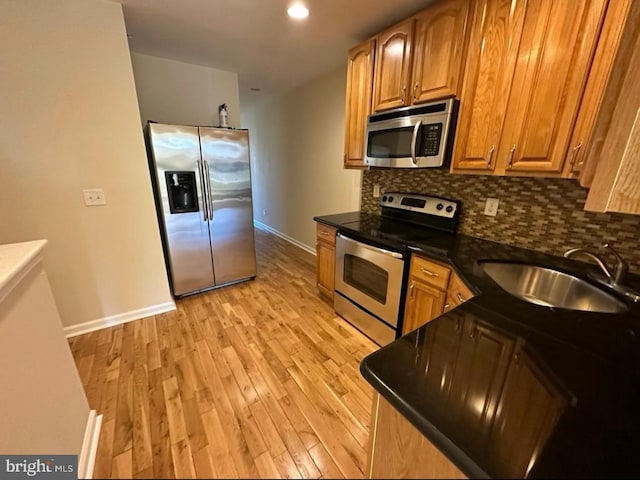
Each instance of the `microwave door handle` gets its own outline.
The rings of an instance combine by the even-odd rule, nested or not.
[[[417,138],[418,132],[419,130],[422,125],[422,120],[418,120],[414,127],[411,144],[411,158],[414,165],[415,166],[419,165],[418,164],[417,156],[416,151]]]

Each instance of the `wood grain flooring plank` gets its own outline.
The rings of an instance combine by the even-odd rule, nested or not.
[[[252,382],[258,391],[257,381],[258,375],[265,382],[266,386],[273,395],[278,399],[282,398],[285,394],[282,385],[279,380],[273,372],[262,354],[257,344],[252,344],[248,346],[254,359],[257,370],[254,374],[250,375]]]
[[[342,473],[326,450],[322,443],[318,443],[309,450],[309,453],[321,473],[323,478],[330,479],[343,477]]]
[[[204,427],[208,441],[208,449],[211,460],[221,478],[238,478],[238,474],[231,454],[229,448],[227,437],[219,418],[216,410],[212,409],[202,414],[202,418]]]
[[[168,417],[164,393],[163,382],[161,372],[156,370],[149,374],[149,378],[157,378],[151,388],[149,395],[149,414],[150,432],[153,460],[153,478],[166,478],[175,477],[173,462],[171,451],[171,443]]]
[[[211,459],[209,454],[209,450],[208,446],[206,446],[193,454],[193,458],[196,476],[196,478],[216,478],[219,476]]]
[[[122,479],[129,479],[133,478],[132,465],[132,450],[127,450],[113,457],[112,462],[111,474],[111,478]]]
[[[153,470],[153,457],[150,428],[150,406],[147,373],[143,366],[136,366],[133,375],[134,380],[133,403],[133,415],[132,462],[133,473],[136,474],[143,472],[149,469]]]
[[[272,420],[261,401],[259,400],[249,406],[252,415],[261,433],[271,457],[274,457],[286,451],[286,447],[279,434]]]
[[[231,404],[237,421],[240,427],[242,434],[253,459],[267,450],[264,440],[249,408],[249,403],[245,401],[238,385],[233,377],[227,377],[222,379],[225,391]]]
[[[278,402],[279,406],[281,407],[287,418],[292,425],[296,433],[304,445],[307,450],[319,442],[319,439],[314,430],[309,423],[298,407],[296,403],[292,401],[290,395],[284,395]]]
[[[187,439],[183,439],[171,445],[171,453],[177,479],[178,478],[196,478],[195,467],[193,459],[193,456],[190,445]]]
[[[170,379],[163,381],[163,387],[165,406],[167,414],[168,425],[170,441],[172,445],[187,440],[188,436],[186,425],[183,412],[183,407],[177,380],[174,376]]]
[[[114,432],[115,430],[115,419],[111,419],[107,421],[103,421],[100,433],[100,435],[93,474],[94,478],[107,478],[111,477],[112,463],[113,457],[112,453]]]
[[[132,323],[128,323],[123,326],[123,334],[121,358],[118,380],[117,400],[115,416],[116,416],[116,425],[113,450],[113,455],[116,456],[126,451],[131,449],[133,440],[133,373],[134,363],[133,340],[133,331],[134,327]]]
[[[273,459],[277,469],[279,473],[279,478],[305,478],[298,469],[289,452],[286,451]]]
[[[296,375],[296,380],[290,380],[285,384],[285,388],[298,406],[342,473],[349,478],[357,478],[362,476],[365,468],[365,454],[351,435],[341,424],[327,405],[314,398],[315,402],[311,401],[299,385],[304,383],[303,374],[298,371]],[[304,387],[313,396],[312,389],[308,386]],[[297,367],[292,367],[292,371]]]
[[[182,404],[183,408],[183,412],[189,443],[194,452],[204,449],[208,444],[206,434],[202,420],[197,399],[193,398],[188,400],[183,400]]]
[[[248,405],[258,400],[258,396],[248,375],[247,376],[247,371],[243,366],[237,353],[233,345],[223,349],[223,353],[231,370],[232,374],[244,397]]]

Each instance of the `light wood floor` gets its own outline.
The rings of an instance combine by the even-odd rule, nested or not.
[[[315,257],[270,234],[256,230],[258,277],[251,281],[183,299],[177,302],[178,310],[76,337],[69,341],[92,409],[104,415],[94,477],[168,477],[315,478],[362,477],[365,469],[372,391],[358,372],[360,360],[377,347],[333,312],[332,306],[318,295],[315,285]]]

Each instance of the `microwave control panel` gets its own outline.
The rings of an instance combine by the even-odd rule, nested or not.
[[[437,156],[440,152],[440,144],[442,136],[443,124],[441,123],[436,123],[434,124],[427,124],[422,127],[422,140],[418,156]]]

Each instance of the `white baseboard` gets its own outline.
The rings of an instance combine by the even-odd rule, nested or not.
[[[267,225],[254,219],[254,226],[259,229],[269,232],[279,237],[300,248],[312,254],[312,255],[316,255],[316,251],[310,247],[295,239]]]
[[[78,478],[83,479],[91,479],[93,474],[102,423],[103,415],[97,415],[96,410],[90,410],[81,451],[78,458]]]
[[[175,303],[172,301],[123,313],[79,324],[63,327],[67,338],[125,323],[150,316],[172,311],[176,309]]]

